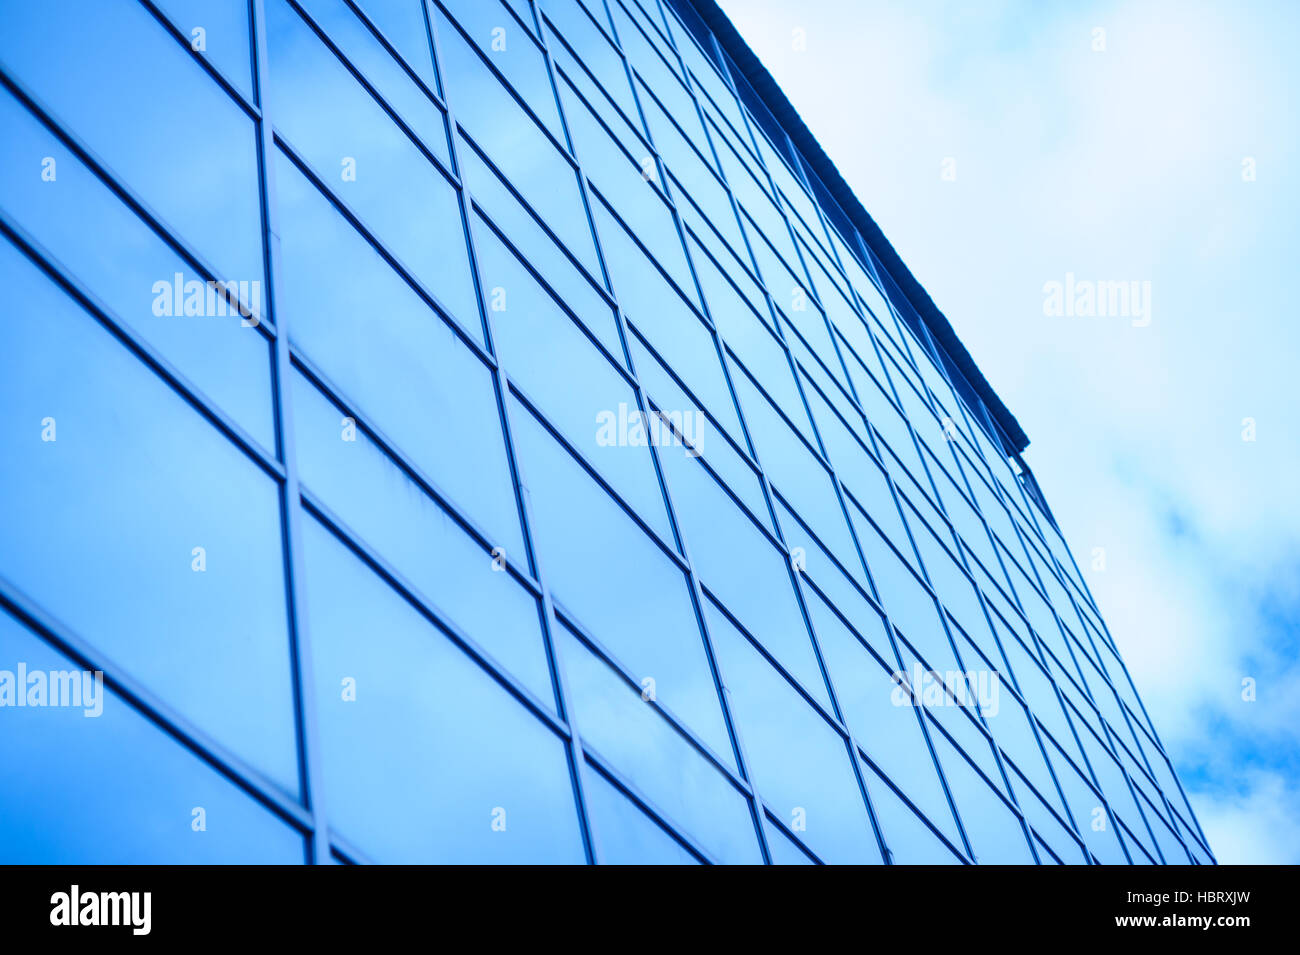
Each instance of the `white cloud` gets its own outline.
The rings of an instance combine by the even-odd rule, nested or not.
[[[1294,846],[1300,843],[1300,825],[1294,807],[1300,803],[1300,792],[1280,774],[1248,774],[1245,780],[1247,794],[1240,797],[1230,796],[1215,798],[1197,795],[1190,798],[1211,846],[1222,864],[1296,864]]]

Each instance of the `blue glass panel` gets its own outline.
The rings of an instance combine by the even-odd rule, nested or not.
[[[696,569],[702,582],[720,597],[741,622],[783,666],[787,667],[807,690],[829,707],[829,699],[794,591],[789,568],[780,553],[732,503],[712,477],[697,462],[676,454],[664,456],[664,466],[675,508]]]
[[[693,243],[694,260],[711,316],[720,335],[747,369],[786,413],[803,436],[811,441],[813,437],[788,359],[778,341],[725,277],[714,261],[698,245]]]
[[[600,201],[595,200],[594,211],[615,292],[624,312],[697,397],[738,442],[744,442],[738,416],[727,385],[716,346],[708,329],[667,280],[650,262]]]
[[[491,374],[448,327],[281,154],[277,153],[278,196],[281,210],[283,286],[281,308],[292,340],[356,406],[459,506],[464,507],[511,556],[525,553]]]
[[[909,865],[948,865],[961,864],[961,860],[943,842],[897,795],[870,766],[863,764],[863,771],[867,776],[872,805],[894,864]]]
[[[775,812],[785,815],[792,830],[827,862],[862,864],[882,861],[845,742],[754,649],[738,631],[709,605],[709,624],[720,666],[729,689],[734,718],[743,741],[754,783]]]
[[[458,30],[440,15],[438,31],[443,76],[448,89],[449,103],[458,121],[505,175],[506,179],[518,190],[591,274],[601,275],[592,235],[575,171],[493,75]]]
[[[1144,802],[1143,808],[1151,830],[1155,836],[1163,861],[1170,865],[1187,865],[1190,857],[1187,849],[1179,840],[1162,815],[1156,812],[1149,804]],[[1146,851],[1150,852],[1149,837],[1146,830],[1141,828],[1141,822],[1135,819],[1130,826],[1140,837],[1145,845]]]
[[[1088,858],[1078,839],[1047,806],[1042,800],[1026,789],[1023,779],[1016,775],[1013,779],[1013,786],[1018,794],[1018,803],[1038,840],[1038,853],[1041,861],[1045,863],[1050,861],[1047,851],[1063,862],[1069,864],[1087,864]],[[1058,799],[1054,795],[1053,803],[1059,805]]]
[[[557,80],[570,129],[570,136],[579,157],[589,168],[587,174],[594,177],[595,171],[601,164],[597,158],[604,149],[617,166],[623,166],[629,157],[641,177],[662,191],[664,183],[659,170],[653,162],[651,147],[635,111],[629,115],[618,109],[609,96],[581,65],[572,59],[563,43],[557,42],[553,45],[560,55],[556,63]],[[604,146],[597,144],[593,154],[583,153],[580,141],[593,131],[591,114],[596,115],[605,128]],[[621,146],[625,157],[618,159],[618,151],[610,148],[615,141]],[[584,130],[573,130],[574,123],[583,126]]]
[[[696,858],[621,792],[602,773],[588,766],[584,768],[584,791],[588,812],[600,850],[602,863],[617,865],[689,865],[700,864]]]
[[[1032,659],[1019,640],[1003,633],[1001,643],[1021,691],[1032,712],[1046,731],[1058,741],[1068,747],[1072,757],[1077,759],[1077,749],[1072,730],[1066,719],[1054,686],[1038,664]]]
[[[746,376],[736,375],[733,379],[760,462],[769,479],[830,550],[861,580],[860,563],[832,479],[825,468]]]
[[[772,865],[810,865],[815,864],[813,860],[802,847],[796,844],[793,840],[764,817],[763,822],[767,842],[772,859]]]
[[[1129,864],[1120,843],[1115,821],[1094,788],[1088,784],[1068,761],[1057,758],[1054,762],[1061,787],[1064,793],[1077,831],[1081,834],[1088,849],[1102,864],[1111,865]]]
[[[723,228],[725,223],[711,223],[700,211],[690,196],[679,197],[676,204],[684,225],[697,243],[708,249],[709,254],[717,261],[724,264],[722,269],[737,287],[754,312],[760,315],[765,323],[771,323],[770,308],[766,295],[747,265],[742,265],[738,253],[720,239],[716,230]],[[692,259],[699,255],[698,251],[693,244],[691,250]],[[705,294],[709,291],[706,285]],[[748,260],[747,254],[743,257]]]
[[[235,304],[213,290],[210,300],[204,281],[178,254],[140,220],[86,167],[7,92],[0,89],[0,124],[7,132],[0,140],[0,207],[95,295],[267,449],[275,449],[268,341],[255,329],[256,315],[241,316]],[[46,157],[54,161],[54,181],[41,181],[41,169]],[[194,280],[200,282],[201,300],[195,296]]]
[[[480,50],[505,77],[557,140],[564,143],[564,136],[543,53],[530,36],[497,0],[441,0],[443,4]],[[440,42],[447,42],[440,35]]]
[[[283,0],[269,0],[267,11],[272,73],[270,93],[274,122],[289,142],[404,266],[449,309],[453,317],[481,342],[481,323],[455,189]]]
[[[919,652],[927,666],[941,672],[956,671],[959,667],[937,612],[933,599],[916,576],[885,543],[877,531],[864,520],[856,520],[858,536],[882,604],[893,624]],[[854,508],[855,517],[860,513]]]
[[[1055,786],[1051,777],[1037,740],[1034,736],[1027,711],[1004,687],[1000,697],[997,712],[992,715],[985,713],[986,721],[1005,758],[1010,758],[1039,793],[1061,812]],[[1014,777],[1012,783],[1013,789],[1018,788]]]
[[[933,737],[935,722],[963,749],[966,755],[984,775],[987,781],[1005,797],[1004,781],[992,750],[990,740],[976,721],[975,710],[957,706],[951,695],[932,695],[924,699],[928,715],[933,719],[930,728]],[[987,710],[997,709],[996,696],[989,690],[987,678],[982,678],[976,673],[966,681],[970,688],[968,699],[975,701],[987,701]],[[954,692],[962,692],[960,680],[952,679],[947,681]]]
[[[0,574],[178,711],[293,794],[298,778],[277,485],[11,246],[0,242],[0,284],[21,308],[0,354],[0,405],[7,409],[0,438],[7,451],[0,466],[0,526]]]
[[[621,342],[614,313],[592,284],[589,277],[561,252],[561,248],[514,196],[465,139],[458,135],[458,158],[467,187],[475,202],[491,221],[508,236],[513,245],[521,250],[550,286],[617,360],[623,361]],[[494,306],[489,296],[487,302],[489,310]]]
[[[881,771],[928,816],[931,822],[956,844],[961,844],[944,791],[923,735],[911,694],[891,676],[896,668],[874,656],[822,601],[810,598],[810,609],[826,663],[837,691],[837,699],[855,739]]]
[[[437,91],[439,87],[434,72],[428,28],[425,17],[423,0],[357,0],[358,4],[372,20],[387,39],[430,89]]]
[[[1008,865],[1033,864],[1034,859],[1022,827],[1014,813],[941,734],[932,734],[948,782],[977,862],[983,864]]]
[[[558,641],[577,721],[584,742],[628,776],[632,784],[675,824],[683,829],[718,862],[727,863],[761,863],[761,854],[746,798],[637,693],[579,642],[567,628],[560,627]]]
[[[846,491],[857,499],[881,528],[901,547],[906,547],[906,536],[884,473],[858,437],[845,424],[815,388],[807,387],[805,391],[821,436],[836,474]]]
[[[140,5],[133,3],[85,3],[74,0],[51,0],[40,4],[13,4],[6,8],[4,29],[0,31],[0,57],[7,69],[116,172],[153,209],[199,251],[225,281],[263,282],[263,268],[255,128],[253,122],[207,75],[199,63]],[[205,145],[201,164],[193,161],[197,134]],[[178,134],[177,119],[191,122],[186,135]]]
[[[645,5],[632,0],[625,3],[615,0],[607,5],[621,46],[632,62],[638,63],[653,51],[665,61],[674,78],[678,77],[678,65],[673,49],[664,32],[664,27],[655,5],[649,5],[649,16]],[[627,34],[634,29],[639,35],[632,41]]]
[[[331,824],[375,861],[387,863],[580,863],[585,859],[564,743],[416,611],[365,568],[318,522],[305,520],[303,532],[324,780]]]
[[[366,79],[402,119],[443,162],[450,166],[446,127],[442,113],[375,35],[342,0],[298,0],[304,9],[350,62],[363,73]],[[323,71],[332,76],[338,75],[335,69]]]
[[[304,844],[301,835],[103,685],[91,691],[97,706],[84,706],[5,707],[0,710],[0,765],[24,770],[7,772],[0,779],[0,863],[7,865],[196,864],[297,864],[304,861]],[[0,668],[16,680],[18,664],[25,666],[29,692],[37,672],[45,679],[71,673],[83,689],[95,686],[95,677],[33,635],[8,614],[0,610]]]
[[[694,287],[680,237],[670,210],[662,194],[657,171],[639,138],[620,149],[589,108],[572,91],[568,84],[560,82],[560,93],[576,155],[588,177],[608,203],[612,206],[653,257],[687,296],[693,298]],[[603,241],[606,233],[601,227],[600,234]],[[633,149],[631,157],[623,149]]]
[[[511,411],[513,433],[532,506],[535,539],[543,572],[559,603],[571,612],[640,681],[651,680],[655,696],[703,738],[720,758],[731,762],[731,749],[686,577],[553,439],[526,409],[514,402]]]
[[[198,47],[230,81],[252,99],[253,85],[251,61],[250,14],[246,0],[162,0],[160,6],[179,29],[189,38],[192,49]]]
[[[878,438],[898,462],[898,464],[886,457],[886,452],[883,447],[880,452],[889,470],[894,474],[896,482],[903,480],[899,475],[900,470],[914,478],[924,479],[924,470],[916,445],[901,414],[885,393],[889,386],[883,383],[878,385],[872,380],[859,379],[856,384],[857,392],[868,420],[880,434]]]
[[[642,415],[635,392],[499,237],[479,220],[476,224],[476,251],[484,295],[491,303],[495,351],[508,376],[533,400],[577,450],[603,474],[613,486],[666,541],[673,538],[651,454],[649,442],[659,440],[660,429]]]
[[[543,0],[539,5],[546,18],[559,32],[565,43],[575,51],[587,68],[627,116],[636,116],[637,112],[621,57],[605,35],[596,26],[577,0]],[[554,56],[568,58],[564,52],[556,52],[558,45],[552,36],[547,43]]]
[[[705,411],[687,397],[686,393],[635,333],[628,335],[630,350],[639,380],[654,404],[668,418],[676,432],[686,439],[680,444],[675,441],[660,443],[658,453],[661,460],[668,455],[702,458],[746,505],[753,516],[770,529],[771,524],[759,477],[753,468],[706,416]]]
[[[865,595],[865,584],[855,585],[825,549],[820,546],[801,521],[790,511],[778,495],[774,500],[784,539],[789,547],[792,565],[804,579],[810,580],[861,633],[870,633],[873,638],[884,637],[880,627],[881,617]],[[878,643],[875,650],[885,657],[892,657],[892,652]]]
[[[359,429],[350,425],[344,413],[297,372],[292,378],[297,457],[301,482],[434,605],[449,616],[542,701],[554,708],[552,682],[541,634],[538,604],[501,566],[510,560],[526,564],[525,553],[505,554],[505,561],[498,561],[471,538]]]

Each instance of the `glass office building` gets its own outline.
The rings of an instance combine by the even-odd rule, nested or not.
[[[8,304],[0,379],[0,862],[1213,863],[1213,858],[1161,742],[1021,452],[1029,440],[734,29],[710,0],[2,0],[0,10],[0,275]]]

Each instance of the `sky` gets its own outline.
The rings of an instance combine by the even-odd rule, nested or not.
[[[1084,574],[1221,863],[1300,863],[1300,390],[1296,385],[1300,327],[1292,310],[1300,221],[1300,65],[1292,42],[1300,33],[1300,3],[1178,0],[1122,3],[950,2],[922,0],[719,0],[922,286],[926,288],[1032,441],[1025,455]],[[1121,282],[1134,293],[1122,314],[1095,314],[1077,294],[1099,282]]]

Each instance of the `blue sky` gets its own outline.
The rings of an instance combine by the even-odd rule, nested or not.
[[[1221,862],[1300,863],[1300,398],[1296,370],[1300,340],[1291,287],[1299,244],[1300,72],[1292,41],[1300,32],[1300,4],[1171,2],[1064,4],[914,0],[721,0],[721,5],[772,74],[874,218],[945,314],[1032,440],[1026,456],[1069,540]],[[1046,314],[1045,285],[1077,281],[1150,282],[1149,319]],[[1102,548],[1105,569],[1093,570],[1094,548]]]

